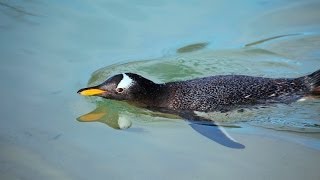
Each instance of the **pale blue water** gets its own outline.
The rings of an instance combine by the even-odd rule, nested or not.
[[[1,81],[0,172],[0,179],[319,179],[320,145],[319,127],[320,121],[320,99],[312,99],[302,102],[239,113],[213,114],[207,115],[220,123],[239,126],[242,128],[225,128],[230,136],[243,145],[243,149],[230,148],[204,137],[195,131],[184,121],[132,107],[127,104],[94,98],[85,98],[75,94],[77,90],[88,85],[99,83],[110,75],[125,71],[137,72],[157,82],[180,80],[219,74],[242,74],[272,77],[296,77],[308,74],[320,68],[319,48],[320,44],[320,3],[316,1],[241,1],[237,2],[215,1],[88,1],[4,1],[0,0],[0,48],[1,56],[0,77]],[[128,130],[117,130],[119,118],[133,124]],[[101,117],[95,116],[80,118],[97,107]],[[79,121],[98,120],[103,123],[96,122],[84,123]],[[203,42],[203,46],[187,46]]]

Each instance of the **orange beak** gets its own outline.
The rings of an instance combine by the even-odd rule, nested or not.
[[[78,93],[84,96],[92,96],[99,95],[106,92],[107,91],[99,89],[96,87],[88,87],[90,88],[85,88],[81,89],[76,93]]]

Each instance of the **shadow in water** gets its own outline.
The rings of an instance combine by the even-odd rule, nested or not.
[[[275,36],[263,39],[253,42],[246,44],[245,43],[245,47],[253,46],[264,43],[270,41],[285,37],[293,36],[304,35],[301,33],[296,33],[294,34],[288,34]]]
[[[10,4],[6,2],[1,2],[0,0],[0,6],[4,7],[13,11],[13,12],[20,13],[18,14],[22,15],[37,16],[38,16],[38,15],[27,11],[20,7],[15,6],[11,5]]]
[[[118,110],[111,107],[113,105],[108,105],[105,103],[101,104],[97,104],[97,108],[92,111],[77,118],[77,121],[82,122],[98,122],[103,123],[112,128],[119,130],[124,129],[128,129],[133,132],[143,132],[145,131],[141,128],[129,128],[133,125],[129,114],[125,114]],[[194,121],[187,119],[186,120],[189,124],[191,128],[200,134],[217,143],[226,147],[236,149],[242,149],[246,147],[235,140],[229,135],[227,133],[222,126],[219,126],[213,123],[202,123],[198,121]],[[176,116],[169,114],[165,114],[156,112],[148,113],[144,112],[139,112],[139,115],[145,115],[170,118],[175,118]]]
[[[202,43],[198,43],[192,44],[182,47],[176,50],[178,51],[175,52],[180,53],[185,53],[197,51],[205,48],[210,44],[208,42],[204,42]]]

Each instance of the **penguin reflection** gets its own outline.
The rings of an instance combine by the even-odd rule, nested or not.
[[[78,122],[98,122],[103,123],[107,125],[112,128],[120,130],[129,128],[132,126],[132,122],[130,119],[130,113],[137,113],[140,115],[145,115],[155,117],[161,117],[173,119],[181,119],[181,117],[175,115],[155,112],[151,111],[144,111],[140,109],[136,108],[133,109],[134,112],[126,113],[127,114],[122,113],[118,108],[114,108],[114,104],[106,103],[98,103],[96,108],[92,111],[77,118]],[[217,126],[212,122],[208,123],[207,121],[192,120],[192,117],[185,117],[185,119],[191,118],[190,120],[186,120],[189,124],[192,129],[204,136],[224,146],[231,148],[241,149],[245,146],[237,142],[231,137],[225,131],[222,126]],[[137,131],[135,130],[142,131],[135,128],[131,130]]]
[[[97,104],[97,108],[92,111],[77,118],[78,121],[81,122],[98,122],[103,123],[107,125],[112,128],[117,129],[127,129],[131,127],[132,123],[130,119],[124,118],[119,113],[117,110],[110,107],[109,106],[111,105],[105,104]]]

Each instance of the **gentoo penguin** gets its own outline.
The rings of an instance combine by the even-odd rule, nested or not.
[[[82,95],[91,96],[98,96],[109,99],[122,100],[147,108],[161,111],[174,112],[186,112],[199,111],[206,112],[219,111],[223,112],[239,108],[248,107],[256,105],[266,105],[276,103],[291,103],[309,95],[320,94],[320,70],[309,75],[297,78],[273,78],[257,77],[241,75],[219,75],[183,81],[170,82],[158,84],[137,74],[129,73],[118,74],[111,77],[101,84],[97,86],[80,89],[78,93]]]
[[[125,73],[114,75],[101,84],[96,86],[80,89],[77,93],[87,96],[99,96],[105,98],[126,101],[132,104],[152,110],[179,115],[190,123],[189,125],[196,131],[206,137],[220,144],[230,148],[243,149],[245,146],[239,143],[229,136],[224,129],[216,125],[213,121],[198,116],[193,112],[198,111],[206,112],[219,111],[224,112],[240,108],[244,108],[259,105],[265,105],[277,103],[290,103],[310,95],[320,95],[320,70],[309,75],[297,78],[272,78],[256,77],[240,75],[220,75],[182,81],[162,83],[158,84],[137,74],[131,73]]]

